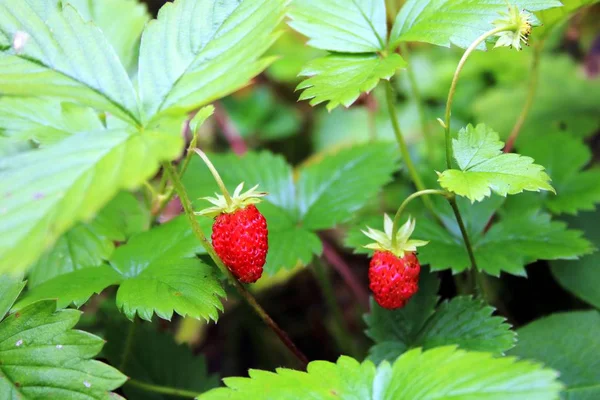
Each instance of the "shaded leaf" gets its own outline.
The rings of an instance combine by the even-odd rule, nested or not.
[[[558,370],[561,380],[566,386],[562,394],[562,398],[572,400],[590,400],[600,396],[600,337],[598,333],[600,329],[600,314],[596,311],[584,311],[580,312],[559,313],[534,321],[518,330],[519,342],[509,354],[542,362],[549,367]]]
[[[0,296],[0,321],[4,318],[6,314],[12,306],[19,295],[25,286],[26,282],[23,282],[21,276],[0,275],[0,293],[2,293],[2,296]]]

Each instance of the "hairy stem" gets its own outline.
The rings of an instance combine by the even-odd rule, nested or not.
[[[402,134],[394,105],[395,105],[393,89],[391,84],[389,81],[385,81],[386,91],[386,97],[389,115],[391,120],[396,139],[400,148],[401,154],[414,184],[418,191],[425,190],[425,186],[416,169],[411,157],[405,140]],[[433,205],[428,197],[423,197],[423,202],[433,215],[436,215],[434,209]]]
[[[232,205],[232,200],[230,195],[227,189],[218,172],[212,163],[203,151],[199,149],[193,149],[198,154],[209,169],[221,191],[228,205]]]
[[[403,202],[398,209],[396,213],[393,221],[392,236],[392,247],[395,247],[397,243],[397,234],[399,227],[402,213],[409,203],[414,199],[418,197],[430,195],[439,195],[443,196],[447,198],[451,196],[451,194],[445,190],[425,189],[414,193],[407,197]]]
[[[406,42],[401,42],[400,47],[402,56],[408,64],[406,69],[410,84],[413,97],[416,103],[418,113],[422,132],[425,138],[426,145],[429,158],[432,159],[434,147],[433,138],[427,126],[427,119],[425,114],[425,110],[419,90],[415,73],[413,67],[410,63],[410,54]]]
[[[135,334],[136,323],[137,319],[135,317],[130,325],[127,335],[125,345],[122,356],[121,362],[119,365],[119,371],[125,371],[133,343],[133,341]]]
[[[504,27],[491,30],[485,33],[475,40],[466,50],[459,62],[454,74],[450,89],[449,91],[446,105],[444,126],[445,130],[446,162],[447,168],[451,168],[452,149],[451,148],[451,136],[450,132],[451,124],[450,120],[451,114],[451,109],[453,100],[460,74],[470,54],[483,42],[488,38],[500,32],[510,30],[510,27]]]
[[[542,46],[543,48],[543,43],[537,43],[534,48],[530,73],[530,78],[527,96],[525,103],[521,112],[506,142],[504,153],[509,153],[513,148],[517,138],[530,111],[534,101],[535,95],[537,91],[539,68]]]
[[[163,162],[163,167],[173,184],[175,190],[180,199],[182,206],[194,233],[208,254],[223,274],[227,277],[229,281],[269,328],[275,333],[286,346],[298,359],[304,368],[308,363],[308,359],[297,347],[290,338],[267,313],[258,303],[249,291],[235,278],[216,253],[213,247],[204,234],[195,216],[190,199],[181,181],[179,176],[172,165],[167,162]]]
[[[201,393],[177,388],[170,387],[151,384],[139,381],[134,379],[131,379],[126,382],[126,385],[130,385],[136,387],[145,391],[155,393],[167,395],[172,396],[176,396],[184,398],[189,398],[193,399],[201,395]]]
[[[315,276],[325,299],[327,306],[333,317],[334,322],[336,326],[334,337],[338,343],[339,348],[344,354],[348,354],[352,356],[356,356],[352,336],[349,334],[341,309],[336,300],[332,283],[326,269],[318,258],[315,258],[313,262],[313,268]]]

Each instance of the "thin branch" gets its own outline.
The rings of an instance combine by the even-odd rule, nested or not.
[[[332,266],[340,275],[346,284],[354,294],[359,304],[364,310],[368,309],[369,294],[353,273],[350,267],[339,254],[333,245],[331,245],[328,241],[321,237],[323,245],[323,255],[328,264]]]
[[[215,119],[228,143],[229,143],[232,150],[236,155],[244,155],[248,150],[247,146],[241,135],[221,105],[217,103],[214,104],[215,110],[214,115]]]
[[[131,379],[126,382],[126,385],[130,385],[136,387],[145,391],[155,393],[167,395],[172,396],[176,396],[184,398],[189,398],[193,399],[201,395],[201,393],[182,389],[164,386],[151,384],[139,381],[134,379]]]
[[[168,162],[162,162],[163,170],[168,174],[176,192],[180,199],[182,206],[194,233],[208,254],[220,270],[228,279],[231,285],[234,286],[239,293],[264,322],[280,339],[298,359],[304,368],[308,363],[308,359],[297,347],[290,338],[267,313],[259,304],[249,291],[241,284],[224,264],[215,251],[213,247],[204,234],[195,216],[190,199],[174,167]]]

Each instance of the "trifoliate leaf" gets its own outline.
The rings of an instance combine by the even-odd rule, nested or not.
[[[0,324],[0,365],[3,379],[0,379],[0,392],[11,399],[26,398],[96,399],[101,400],[112,398],[118,395],[109,393],[123,384],[127,378],[120,371],[98,361],[91,360],[101,349],[104,343],[101,338],[82,331],[72,329],[80,318],[80,312],[75,310],[66,310],[56,311],[55,301],[43,301],[31,305],[5,318]]]
[[[464,295],[442,303],[433,311],[438,300],[437,291],[439,287],[439,280],[425,270],[421,275],[418,292],[408,303],[406,307],[396,310],[387,310],[380,307],[372,300],[371,305],[371,312],[364,317],[368,327],[366,334],[376,342],[369,352],[369,358],[377,363],[386,360],[391,362],[410,348],[421,347],[425,349],[454,344],[465,350],[484,351],[501,354],[515,345],[515,335],[502,317],[492,317],[494,309],[483,302]]]
[[[200,243],[192,232],[184,215],[168,223],[133,237],[127,244],[119,247],[114,253],[110,261],[111,265],[83,269],[59,276],[41,284],[28,292],[17,306],[21,307],[36,300],[51,298],[58,299],[60,307],[70,304],[81,305],[94,293],[98,293],[108,286],[118,284],[117,299],[117,306],[131,320],[136,316],[149,321],[155,313],[161,318],[170,320],[174,312],[197,319],[217,319],[222,306],[219,297],[225,296],[224,292],[211,267],[201,262],[194,255],[202,252]]]
[[[579,210],[593,211],[596,204],[600,202],[600,168],[594,167],[583,170],[592,160],[592,153],[587,145],[580,139],[565,133],[554,133],[545,135],[543,140],[530,138],[526,138],[519,146],[519,152],[532,157],[538,162],[545,167],[552,180],[553,185],[557,191],[557,195],[545,198],[545,205],[554,213],[563,213],[576,214]]]
[[[201,2],[194,0],[178,0],[166,3],[161,9],[156,20],[149,23],[143,33],[140,54],[139,86],[140,98],[146,119],[155,120],[161,115],[168,113],[180,114],[184,118],[186,112],[207,104],[238,89],[269,65],[271,60],[260,58],[275,40],[274,30],[283,17],[286,0],[225,0],[217,2]]]
[[[156,172],[160,161],[173,159],[179,154],[182,144],[181,138],[175,135],[149,131],[138,133],[117,129],[79,134],[68,138],[53,146],[0,159],[0,272],[22,271],[34,261],[65,232],[78,222],[91,219],[120,189],[134,189]]]
[[[99,1],[77,0],[68,0],[67,4],[74,6],[86,21],[91,21],[102,30],[105,36],[119,57],[126,69],[131,72],[136,70],[139,51],[139,46],[142,32],[146,24],[150,18],[145,4],[136,0],[109,0]]]
[[[115,242],[124,242],[131,236],[148,229],[150,225],[150,211],[129,192],[121,192],[106,205],[90,223],[79,223],[59,238],[52,249],[45,253],[31,268],[28,273],[28,287],[31,288],[56,276],[81,269],[99,266],[111,256],[115,248]]]
[[[600,127],[600,116],[597,111],[600,106],[600,80],[586,77],[579,65],[567,55],[551,54],[541,56],[538,82],[531,108],[523,125],[517,143],[526,138],[540,138],[550,132],[565,131],[580,137],[587,137],[597,132]],[[518,82],[508,82],[504,85],[499,85],[477,96],[477,101],[470,103],[477,120],[485,123],[499,132],[502,138],[508,137],[523,108],[527,96],[529,84],[528,80],[520,78]]]
[[[260,189],[270,193],[257,208],[266,216],[269,232],[270,249],[265,269],[273,274],[282,268],[289,268],[310,262],[313,254],[321,254],[321,244],[314,231],[331,228],[338,224],[346,221],[387,183],[396,169],[397,150],[385,143],[372,143],[339,150],[334,153],[323,154],[313,163],[300,167],[297,172],[298,182],[294,184],[291,167],[282,158],[266,152],[258,153],[249,153],[241,157],[233,155],[208,155],[230,191],[241,182],[248,184],[258,184]],[[219,190],[207,168],[198,157],[192,161],[183,181],[192,198],[201,198]],[[206,201],[198,200],[194,202],[195,211],[207,207]]]
[[[561,261],[555,261],[551,262],[551,270],[553,275],[561,286],[579,298],[599,309],[600,309],[600,292],[598,289],[598,282],[600,282],[600,252],[596,251],[594,253],[585,256],[577,260]],[[571,227],[583,230],[586,238],[596,245],[600,242],[600,230],[598,224],[600,216],[600,212],[596,211],[591,213],[583,213],[575,217],[570,217],[565,220]]]
[[[21,141],[33,140],[43,146],[54,144],[65,138],[78,133],[101,130],[104,128],[101,121],[96,112],[90,108],[82,107],[72,103],[62,102],[54,99],[42,98],[10,97],[6,96],[0,99],[0,131],[5,136]]]
[[[294,0],[289,13],[291,20],[288,25],[309,38],[308,45],[317,48],[335,52],[358,53],[378,52],[385,49],[387,34],[385,0],[353,0],[345,2],[341,2],[334,0]]]
[[[390,79],[398,69],[407,66],[406,62],[396,53],[384,57],[374,54],[350,55],[331,55],[311,61],[304,68],[299,74],[310,77],[298,85],[297,89],[304,89],[299,100],[311,99],[310,104],[315,105],[328,101],[327,109],[331,110],[341,104],[347,107],[354,103],[361,93],[370,92],[378,84],[381,79]]]
[[[453,139],[452,144],[454,155],[460,170],[450,169],[440,174],[438,181],[442,187],[459,195],[469,198],[472,202],[481,200],[485,197],[490,196],[492,191],[502,196],[520,193],[524,191],[536,191],[545,190],[555,192],[549,183],[550,179],[542,166],[535,164],[532,158],[512,153],[504,154],[501,150],[504,145],[499,139],[498,134],[481,123],[476,127],[469,125],[460,131],[457,139]]]
[[[397,161],[398,153],[397,148],[386,143],[379,142],[359,145],[324,154],[323,160],[300,168],[297,186],[298,197],[297,204],[299,215],[299,219],[304,227],[314,230],[327,229],[346,221],[371,198],[376,195],[383,186],[391,181],[392,174],[397,170]]]
[[[558,381],[556,372],[529,361],[518,361],[514,358],[497,358],[488,353],[458,351],[453,345],[425,351],[416,348],[404,354],[391,365],[387,362],[375,367],[369,360],[361,363],[347,356],[340,357],[337,362],[315,361],[310,363],[306,373],[282,368],[275,373],[258,370],[249,370],[249,378],[224,378],[227,388],[214,389],[200,396],[199,400],[242,399],[257,398],[268,400],[299,397],[324,400],[334,397],[342,400],[359,399],[402,400],[463,399],[471,398],[476,399],[546,400],[557,399],[562,386]]]
[[[123,365],[122,371],[130,378],[138,382],[200,393],[218,386],[218,377],[208,374],[206,359],[201,355],[194,355],[188,346],[176,344],[172,335],[167,332],[158,332],[156,328],[145,323],[119,321],[109,323],[106,330],[107,343],[103,352],[113,365]],[[131,400],[139,399],[150,400],[166,400],[172,397],[139,389],[133,384],[126,382],[123,388],[124,394]],[[123,360],[128,336],[131,340],[127,358]]]
[[[492,23],[500,17],[499,12],[507,12],[508,2],[496,0],[482,0],[478,1],[466,0],[408,0],[401,9],[394,24],[390,37],[390,47],[394,48],[402,41],[417,41],[431,43],[436,45],[450,47],[451,44],[465,49],[480,36],[494,27]],[[520,0],[515,2],[519,9],[525,9],[529,11],[538,11],[561,6],[561,2],[557,0]],[[481,44],[478,49],[485,49],[485,45]]]
[[[8,38],[14,38],[12,45],[0,58],[0,91],[6,95],[17,95],[30,96],[33,92],[38,96],[50,96],[73,100],[86,105],[106,111],[136,125],[140,120],[136,91],[116,53],[100,29],[92,24],[88,24],[73,7],[68,5],[62,10],[51,7],[40,7],[38,0],[5,0],[0,7],[0,32]],[[73,32],[77,32],[76,40]]]
[[[580,311],[582,312],[559,313],[535,321],[519,329],[518,334],[519,340],[516,347],[509,354],[542,362],[549,367],[557,370],[560,374],[561,381],[566,384],[561,398],[572,400],[581,400],[594,399],[600,397],[600,337],[598,333],[600,329],[600,314],[596,311]]]

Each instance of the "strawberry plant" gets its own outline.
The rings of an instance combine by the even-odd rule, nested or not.
[[[0,399],[390,399],[600,399],[600,300],[598,267],[600,171],[597,165],[600,103],[598,5],[593,0],[0,0]]]

